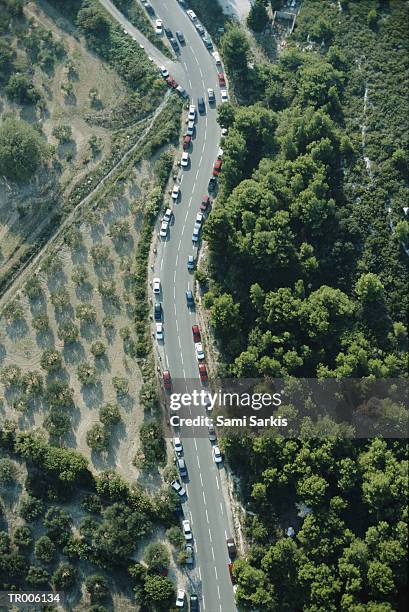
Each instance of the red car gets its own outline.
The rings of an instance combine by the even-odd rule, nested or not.
[[[178,85],[176,81],[170,76],[166,78],[166,80],[167,84],[173,88],[176,88]]]
[[[199,368],[199,372],[200,380],[203,382],[207,381],[208,379],[207,369],[205,364],[203,363],[199,363],[198,368]]]
[[[166,390],[171,390],[172,386],[171,376],[169,371],[168,370],[164,370],[163,373],[163,380],[164,386]]]
[[[193,340],[195,343],[200,342],[201,338],[200,330],[198,325],[194,325],[192,326]]]
[[[225,87],[226,85],[225,77],[223,72],[219,72],[221,73],[218,73],[219,84],[221,87]]]
[[[204,213],[208,210],[208,208],[211,203],[210,197],[208,196],[203,196],[202,199],[202,201],[200,205],[200,210],[203,214]]]
[[[233,563],[229,562],[231,563],[228,563],[228,568],[231,580],[233,584],[235,583],[235,579],[233,575]]]
[[[222,161],[221,159],[217,159],[214,164],[213,169],[213,176],[217,176],[220,174],[222,165]]]
[[[189,148],[192,139],[191,136],[187,135],[186,135],[183,140],[183,149],[186,150]]]

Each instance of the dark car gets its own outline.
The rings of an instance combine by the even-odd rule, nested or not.
[[[175,38],[173,38],[173,37],[169,39],[170,43],[173,48],[175,52],[179,52],[179,46]]]
[[[192,138],[190,137],[192,136],[185,135],[183,141],[183,148],[184,150],[188,150],[190,146]]]
[[[186,293],[186,299],[188,307],[190,307],[194,306],[194,302],[193,293],[191,290],[187,290]]]
[[[173,88],[176,89],[178,85],[176,81],[170,76],[166,78],[166,80],[167,84]]]
[[[208,379],[207,369],[205,364],[203,363],[199,363],[198,365],[200,380],[203,382],[207,381]]]
[[[199,96],[197,102],[199,103],[197,104],[199,113],[202,114],[204,114],[206,110],[204,98]]]
[[[201,337],[200,330],[198,325],[193,325],[192,327],[193,341],[196,343],[201,341]]]
[[[164,370],[163,373],[163,380],[164,386],[166,390],[171,390],[172,386],[171,376],[169,370]]]
[[[192,593],[190,596],[190,610],[194,612],[199,611],[199,603],[198,596],[196,593]]]
[[[212,192],[216,189],[217,184],[217,180],[216,177],[212,176],[209,181],[208,185],[208,189],[211,193]]]
[[[213,176],[217,176],[220,174],[222,165],[222,161],[221,159],[217,159],[214,164],[213,169]]]
[[[143,4],[145,8],[149,15],[154,15],[155,13],[153,7],[148,2],[144,2]]]
[[[161,321],[162,319],[162,307],[161,303],[155,303],[154,308],[154,319],[157,321]]]
[[[237,552],[235,543],[233,538],[230,537],[226,539],[226,541],[228,552],[230,559],[234,559],[236,556]]]
[[[171,31],[169,28],[165,27],[164,30],[166,35],[169,39],[173,37],[172,29]]]
[[[225,77],[223,72],[220,72],[218,75],[219,84],[221,87],[225,87],[226,85]]]
[[[206,213],[211,203],[210,197],[208,196],[203,196],[202,199],[201,203],[199,208],[202,213]]]
[[[180,31],[176,31],[176,36],[180,44],[183,45],[185,44],[185,39],[184,34]]]

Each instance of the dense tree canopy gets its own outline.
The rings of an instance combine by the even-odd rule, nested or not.
[[[44,146],[38,133],[29,124],[22,120],[12,119],[6,119],[0,125],[0,173],[8,178],[12,180],[26,180],[32,176],[40,164],[44,156]]]

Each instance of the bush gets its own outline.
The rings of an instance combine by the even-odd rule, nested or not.
[[[6,119],[0,125],[0,174],[14,181],[27,180],[34,174],[41,162],[44,154],[44,146],[37,132],[29,124],[24,121],[15,119]]]
[[[108,246],[99,244],[93,246],[90,251],[91,257],[93,258],[94,262],[101,264],[102,263],[106,263],[106,262],[109,258],[110,251]]]
[[[39,372],[34,371],[30,371],[23,375],[21,381],[21,385],[23,390],[26,395],[31,396],[37,396],[42,394],[43,388],[43,378]]]
[[[78,340],[79,336],[79,330],[77,326],[71,321],[67,321],[59,326],[57,334],[60,340],[66,343],[72,343]]]
[[[87,362],[83,362],[78,365],[77,370],[77,374],[78,378],[82,384],[87,385],[95,383],[97,379],[97,375],[96,370],[94,366]]]
[[[176,526],[169,528],[166,532],[166,536],[171,544],[178,550],[182,550],[185,545],[185,539],[183,534],[180,528]]]
[[[38,566],[30,566],[29,570],[26,577],[26,582],[35,587],[46,586],[49,582],[50,576],[46,569]]]
[[[31,529],[27,526],[18,526],[15,531],[13,537],[14,544],[20,548],[27,548],[31,546],[33,541]]]
[[[76,317],[83,321],[90,322],[96,320],[96,311],[95,307],[91,304],[83,303],[79,303],[76,308]]]
[[[36,103],[40,99],[40,95],[35,88],[32,82],[27,76],[20,73],[17,73],[11,76],[5,88],[7,95],[13,100],[21,104],[31,104]]]
[[[154,572],[163,574],[165,570],[169,567],[170,559],[167,547],[163,544],[159,542],[150,544],[146,547],[144,555],[144,560],[150,570]]]
[[[40,537],[35,544],[35,555],[37,559],[46,563],[51,563],[55,557],[56,553],[56,549],[55,545],[51,539],[47,535],[43,535],[45,536]]]
[[[71,424],[68,415],[60,410],[56,410],[54,409],[47,415],[44,421],[44,426],[51,436],[59,438],[63,436],[69,432],[71,428]]]
[[[115,298],[117,297],[116,292],[116,288],[115,284],[113,280],[100,280],[98,284],[98,290],[101,295],[105,297]]]
[[[56,506],[51,506],[47,512],[44,519],[44,526],[48,529],[47,534],[53,541],[59,544],[67,543],[66,542],[71,532],[71,526],[72,520],[70,515],[64,510]]]
[[[95,357],[99,357],[103,356],[106,352],[106,347],[104,343],[100,341],[95,341],[91,346],[91,352],[94,356]]]
[[[109,593],[109,588],[107,580],[103,576],[94,574],[95,575],[88,576],[85,581],[85,587],[91,597],[91,602],[98,602],[102,601],[108,597]]]
[[[46,386],[45,398],[51,408],[59,408],[70,407],[73,402],[73,390],[69,387],[67,383],[57,380],[49,383],[47,387]]]
[[[60,144],[66,143],[70,141],[72,136],[72,130],[70,126],[68,125],[61,125],[54,127],[52,131],[53,136],[60,142]]]
[[[60,369],[62,365],[62,356],[58,351],[50,349],[45,349],[42,354],[40,363],[42,368],[49,372],[54,372]]]
[[[89,429],[86,435],[86,440],[89,447],[93,450],[98,452],[102,452],[108,449],[109,442],[109,438],[107,433],[104,427],[100,424],[96,423]]]
[[[84,265],[78,265],[73,268],[73,272],[71,278],[74,283],[74,284],[78,286],[82,284],[87,280],[88,276],[88,272]]]
[[[129,388],[129,382],[126,378],[117,376],[112,378],[112,383],[118,396],[124,396],[128,394]]]
[[[10,485],[15,481],[16,477],[16,467],[14,463],[10,459],[6,458],[0,458],[0,484],[5,485]]]
[[[117,424],[121,419],[121,415],[118,407],[116,404],[108,403],[100,408],[99,413],[99,419],[105,426],[109,426]]]
[[[109,235],[113,238],[124,238],[129,235],[130,227],[128,221],[124,220],[119,220],[110,225],[109,231]]]
[[[30,299],[34,299],[40,295],[41,293],[41,284],[37,276],[33,275],[27,281],[24,287],[23,291],[26,296]]]
[[[1,371],[1,375],[0,379],[4,386],[9,387],[15,387],[21,384],[21,369],[16,365],[10,365],[4,367]]]
[[[47,315],[45,314],[40,314],[33,317],[32,324],[34,329],[39,332],[44,331],[49,328],[49,320]]]
[[[51,301],[53,305],[56,309],[61,309],[67,306],[70,302],[70,298],[68,292],[65,288],[63,288],[51,293],[50,296]]]
[[[81,507],[88,512],[93,513],[100,513],[102,506],[101,501],[98,495],[94,494],[90,494],[85,496],[81,502]]]
[[[44,506],[41,500],[35,498],[30,496],[27,496],[22,498],[20,502],[19,513],[22,518],[29,522],[33,521],[40,517],[44,510]]]
[[[63,591],[71,589],[75,585],[77,576],[77,572],[74,566],[68,563],[61,563],[53,574],[52,577],[52,584],[56,590],[63,590]]]
[[[23,318],[24,314],[24,310],[21,304],[16,300],[11,301],[3,310],[1,314],[10,323],[15,322]]]

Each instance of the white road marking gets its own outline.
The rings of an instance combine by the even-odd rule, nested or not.
[[[219,585],[217,585],[218,597],[220,600],[220,589]],[[220,604],[220,608],[221,610],[221,606]]]
[[[202,490],[203,497],[204,503],[205,506],[206,504],[206,500],[204,490]]]
[[[190,88],[192,88],[192,84],[190,78],[189,79],[189,84]]]
[[[184,369],[182,370],[183,374],[183,377],[186,378],[186,374]]]
[[[222,517],[224,514],[223,509],[222,502],[220,502],[220,506]]]
[[[200,168],[198,168],[196,174],[194,188],[196,183],[196,182],[198,175],[200,171]]]
[[[177,252],[176,256],[175,265],[177,266],[178,264],[179,252]]]
[[[199,166],[200,165],[201,165],[203,158],[203,153],[200,158]]]
[[[227,532],[225,529],[225,539],[227,539]]]
[[[160,270],[162,270],[163,264],[163,257],[160,264]]]
[[[194,437],[194,443],[195,449],[197,452],[197,443],[195,438]]]
[[[183,175],[182,175],[179,180],[180,184],[182,184],[183,180]]]
[[[212,542],[212,537],[210,527],[208,529],[209,533],[209,537],[211,544]]]
[[[176,281],[176,268],[174,271],[174,284]]]
[[[200,471],[200,465],[199,458],[197,455],[197,461],[199,469]]]
[[[205,509],[206,519],[207,523],[209,523],[209,519],[207,509]]]
[[[199,475],[202,488],[203,486],[203,482],[202,475],[200,472]]]
[[[201,573],[201,569],[199,565],[198,570],[200,580],[202,580]]]
[[[178,333],[178,323],[177,318],[175,322],[176,324],[176,329]]]
[[[174,285],[174,300],[176,297],[176,288]]]
[[[219,484],[218,479],[216,474],[216,482],[218,490],[219,490]]]

